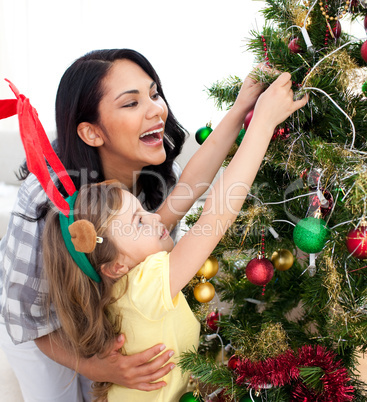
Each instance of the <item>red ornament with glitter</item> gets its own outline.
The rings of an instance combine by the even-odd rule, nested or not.
[[[353,229],[348,233],[346,241],[346,245],[348,250],[350,254],[359,259],[367,259],[367,223],[364,219],[358,228]]]
[[[248,280],[252,283],[259,286],[263,286],[270,282],[273,277],[274,273],[274,267],[270,260],[260,255],[258,257],[253,259],[247,264],[245,272]]]

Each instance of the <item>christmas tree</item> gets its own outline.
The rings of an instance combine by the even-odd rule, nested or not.
[[[217,401],[367,401],[366,385],[359,378],[357,357],[367,349],[367,240],[367,72],[367,41],[344,33],[340,21],[348,19],[367,28],[367,0],[265,0],[263,12],[266,23],[260,32],[252,31],[246,46],[255,53],[257,62],[264,62],[278,70],[291,72],[295,96],[309,95],[308,105],[293,115],[277,128],[256,180],[238,218],[215,249],[207,267],[190,283],[185,292],[202,323],[202,337],[198,351],[187,353],[181,360],[181,368],[191,371],[198,385],[196,390],[183,396],[182,401],[196,400]],[[207,89],[219,108],[232,107],[242,80],[231,76]],[[214,312],[215,303],[207,303],[204,286],[214,286],[217,295],[228,308]],[[277,76],[258,70],[256,78],[269,85]],[[187,217],[187,225],[192,225],[201,213],[200,209]],[[240,143],[243,132],[251,118],[250,113],[236,142]],[[235,143],[223,168],[237,150]],[[221,268],[217,275],[216,260]]]

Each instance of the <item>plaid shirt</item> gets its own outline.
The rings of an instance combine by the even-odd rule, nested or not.
[[[17,215],[21,214],[33,218],[37,218],[37,207],[47,201],[47,197],[36,177],[31,173],[19,189],[17,199],[11,215],[7,231],[0,244],[0,312],[4,319],[7,330],[14,343],[17,344],[35,339],[51,333],[60,327],[55,311],[51,311],[50,318],[45,307],[45,301],[48,296],[48,285],[43,275],[43,259],[41,241],[45,220],[39,220],[31,222]],[[174,162],[174,172],[178,178],[181,172],[179,166]],[[170,235],[175,239],[180,225],[178,225]],[[143,201],[144,195],[138,198]]]
[[[20,188],[10,219],[7,232],[0,244],[0,292],[1,310],[8,332],[14,343],[20,343],[40,337],[56,330],[54,319],[49,319],[44,307],[47,294],[47,282],[42,277],[42,271],[43,261],[41,243],[41,238],[44,226],[44,220],[32,222],[14,214],[23,214],[32,218],[37,218],[37,207],[47,201],[47,197],[36,177],[30,174]]]

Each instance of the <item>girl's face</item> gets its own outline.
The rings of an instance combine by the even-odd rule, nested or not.
[[[126,273],[148,257],[148,256],[161,251],[171,251],[174,244],[165,226],[161,221],[160,215],[145,211],[136,197],[126,190],[121,190],[123,193],[123,204],[121,209],[114,217],[109,226],[110,235],[117,246],[122,257],[123,263],[127,266]]]
[[[100,121],[98,125],[100,134],[103,140],[103,144],[99,149],[105,171],[114,170],[140,171],[144,166],[161,164],[165,161],[166,155],[163,145],[163,136],[168,112],[167,105],[157,92],[157,85],[152,79],[141,67],[129,60],[125,59],[115,61],[103,83],[104,94],[99,106]]]

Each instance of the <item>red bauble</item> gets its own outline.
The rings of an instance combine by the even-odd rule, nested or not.
[[[220,321],[220,313],[216,311],[214,312],[209,313],[206,319],[206,323],[208,327],[214,331],[214,332],[218,330],[218,321]]]
[[[225,389],[219,393],[216,398],[216,402],[228,402],[233,401],[233,397],[232,399],[231,395],[226,395],[226,389]]]
[[[288,45],[289,50],[293,53],[300,53],[302,49],[300,45],[298,44],[299,40],[299,38],[293,38]]]
[[[267,284],[272,278],[274,273],[274,267],[270,260],[266,258],[254,258],[247,264],[245,272],[248,280],[252,283],[259,286],[263,286]]]
[[[232,355],[228,361],[227,365],[229,369],[234,370],[235,370],[239,367],[240,361],[240,357],[236,355]]]
[[[310,197],[310,207],[311,211],[309,212],[312,212],[316,210],[320,207],[320,211],[323,219],[330,213],[333,207],[334,203],[333,197],[331,193],[327,190],[321,189],[319,190],[323,193],[322,194],[326,201],[322,204],[317,194],[312,194]]]
[[[271,140],[275,140],[275,139],[279,138],[283,140],[285,140],[290,137],[289,130],[288,126],[283,127],[285,128],[280,128],[278,127],[275,129]]]
[[[247,129],[253,116],[254,110],[251,110],[246,116],[244,122],[244,128]]]
[[[359,1],[357,0],[352,0],[351,3],[351,7],[358,7],[359,3]]]
[[[361,55],[364,61],[367,62],[367,41],[366,41],[362,44],[361,49]]]
[[[364,19],[364,28],[367,34],[367,14]]]
[[[303,179],[308,181],[308,185],[310,188],[311,189],[315,189],[318,187],[318,183],[320,179],[321,171],[321,170],[315,168],[308,171],[304,173],[306,173],[303,177]]]
[[[359,227],[350,231],[347,236],[346,243],[348,251],[355,257],[361,259],[367,259],[367,227],[365,224],[361,224]]]
[[[332,30],[333,30],[333,31],[335,38],[339,38],[341,34],[341,25],[339,21],[337,20],[335,23],[335,25]]]

